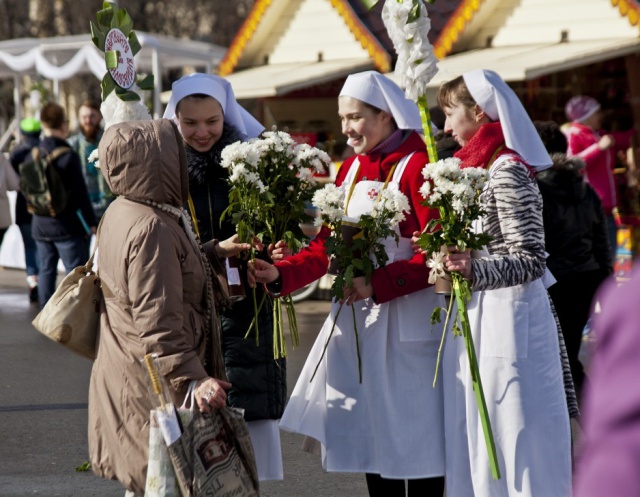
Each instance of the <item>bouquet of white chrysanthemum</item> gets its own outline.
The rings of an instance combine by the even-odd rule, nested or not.
[[[461,168],[459,158],[449,158],[425,166],[422,173],[425,181],[421,188],[420,192],[425,200],[424,204],[439,211],[439,219],[433,219],[427,225],[424,232],[420,238],[420,246],[435,258],[443,246],[457,246],[459,250],[474,249],[481,249],[488,241],[488,235],[481,233],[477,234],[472,229],[472,224],[484,213],[480,201],[480,195],[487,180],[487,170],[480,168]],[[434,282],[430,275],[430,283]]]
[[[256,237],[267,244],[283,240],[295,253],[307,239],[299,225],[311,219],[305,212],[306,204],[311,200],[316,183],[313,175],[328,170],[331,160],[328,154],[306,144],[297,145],[288,133],[277,131],[263,133],[263,137],[231,144],[222,151],[222,167],[228,169],[230,186],[229,205],[222,217],[230,216],[242,241],[251,241]],[[286,357],[286,346],[283,333],[280,300],[284,303],[288,314],[291,336],[294,347],[300,344],[292,299],[288,296],[274,300],[274,358]],[[256,315],[251,326],[258,336],[257,322],[258,308],[254,294],[254,304]]]
[[[439,308],[434,309],[431,319],[432,325],[440,320],[441,312],[446,310],[446,320],[439,350],[434,381],[435,386],[441,356],[453,308],[454,300],[457,306],[452,325],[452,333],[456,336],[462,336],[465,341],[472,379],[486,443],[492,473],[495,479],[500,478],[497,456],[490,421],[488,416],[476,354],[467,313],[467,305],[471,298],[471,283],[458,272],[449,273],[445,270],[444,259],[450,246],[462,251],[470,249],[482,249],[492,238],[484,233],[474,233],[473,222],[484,214],[480,198],[486,184],[488,172],[482,168],[460,168],[460,159],[450,158],[425,166],[423,170],[425,181],[420,191],[425,200],[424,204],[439,211],[440,218],[430,221],[417,242],[427,253],[427,266],[431,268],[429,283],[437,283],[437,278],[448,277],[451,282],[451,298],[447,309]]]
[[[405,219],[405,213],[410,213],[410,206],[407,197],[399,190],[383,189],[379,194],[371,213],[363,215],[358,219],[344,217],[346,192],[343,188],[330,184],[316,192],[312,203],[320,209],[322,216],[316,220],[328,226],[333,231],[325,242],[326,251],[331,261],[330,272],[336,276],[331,289],[333,297],[337,301],[344,298],[344,288],[352,285],[353,279],[358,276],[364,276],[368,284],[375,268],[384,266],[389,259],[383,243],[386,238],[391,237],[398,241],[397,225]],[[362,381],[358,333],[357,326],[355,329],[359,375],[359,381]],[[337,310],[333,325],[323,352],[321,360],[335,328],[335,324],[342,308],[342,302]],[[352,307],[352,313],[356,310]]]

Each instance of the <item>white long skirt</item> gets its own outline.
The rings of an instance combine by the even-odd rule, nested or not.
[[[434,307],[444,303],[442,297],[435,295],[431,288],[379,305],[368,299],[353,306],[358,331],[362,366],[362,383],[359,383],[356,342],[351,306],[343,306],[337,319],[335,329],[316,374],[312,377],[330,333],[339,305],[335,303],[308,357],[280,423],[282,429],[306,435],[322,443],[323,466],[326,471],[376,473],[388,478],[406,479],[444,476],[444,427],[442,389],[440,381],[435,389],[432,385],[441,328],[431,333],[430,314]]]

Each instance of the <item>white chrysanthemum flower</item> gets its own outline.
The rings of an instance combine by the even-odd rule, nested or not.
[[[298,170],[298,177],[300,181],[313,185],[317,184],[316,183],[316,181],[313,175],[313,171],[310,169],[306,168],[302,168]]]
[[[423,198],[428,198],[431,192],[431,184],[429,181],[425,181],[421,187],[420,187],[419,191]]]
[[[323,188],[316,191],[311,202],[322,211],[322,217],[331,222],[335,222],[341,219],[344,213],[345,191],[344,187],[338,187],[334,184],[327,184]]]
[[[246,144],[240,141],[238,141],[226,146],[221,153],[221,166],[226,169],[231,168],[235,164],[242,161],[244,156],[244,149]]]
[[[394,226],[406,219],[405,212],[410,213],[410,207],[407,197],[399,190],[384,189],[379,195],[378,199],[374,204],[372,210],[372,216],[387,219],[390,225]]]

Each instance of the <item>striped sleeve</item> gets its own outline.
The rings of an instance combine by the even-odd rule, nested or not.
[[[533,281],[543,276],[546,265],[545,259],[542,199],[535,181],[524,164],[514,159],[497,162],[490,170],[490,178],[481,199],[486,212],[483,222],[483,231],[493,237],[487,248],[491,257],[472,260],[474,281],[473,290],[487,290],[512,286]]]

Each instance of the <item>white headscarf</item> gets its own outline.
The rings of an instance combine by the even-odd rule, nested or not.
[[[507,147],[516,152],[532,167],[538,171],[551,167],[552,161],[523,105],[513,91],[496,72],[488,70],[476,70],[463,74],[463,79],[473,98],[486,114],[494,121],[500,121]]]
[[[411,129],[420,131],[423,129],[419,111],[415,103],[405,97],[404,91],[388,78],[375,71],[366,71],[348,76],[339,96],[349,96],[380,109],[392,115],[399,129]]]
[[[176,121],[176,108],[180,100],[190,95],[197,94],[202,94],[210,96],[220,103],[224,116],[224,122],[233,126],[241,135],[245,139],[257,137],[265,128],[241,106],[237,102],[232,88],[229,82],[222,78],[214,75],[202,73],[194,73],[183,77],[173,83],[171,96],[163,117]]]

